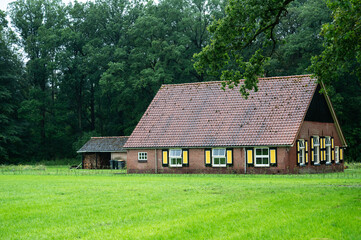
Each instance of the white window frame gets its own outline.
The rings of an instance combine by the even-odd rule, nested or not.
[[[314,164],[320,164],[320,140],[319,136],[313,136],[313,156]],[[319,143],[315,143],[315,140],[319,141],[317,142]]]
[[[326,136],[325,139],[325,148],[326,154],[325,152],[326,158],[326,164],[331,164],[331,138],[330,136]]]
[[[300,163],[298,163],[302,166],[306,165],[305,164],[305,140],[303,139],[299,139],[299,145],[300,159]],[[301,145],[302,143],[302,147]]]
[[[269,148],[267,147],[256,147],[258,148],[254,148],[254,166],[257,167],[269,167],[270,165]],[[268,160],[268,164],[257,164],[257,157],[260,158],[267,158]],[[266,149],[267,149],[268,154],[267,155],[263,155],[263,150]],[[260,149],[262,153],[261,155],[258,155],[257,152],[258,149]]]
[[[147,152],[138,152],[138,161],[147,161]]]
[[[339,146],[335,146],[335,163],[337,163],[338,165],[339,161]]]
[[[182,149],[169,149],[169,166],[172,167],[182,167],[182,160],[183,162],[182,155]],[[172,163],[173,159],[180,159],[180,163],[177,163],[177,162],[174,164]],[[180,151],[180,155],[175,155],[171,154],[175,151]]]
[[[226,167],[227,163],[226,154],[226,149],[224,148],[213,148],[212,151],[212,167]],[[220,162],[217,164],[215,164],[214,159],[216,158],[224,158],[224,164],[221,164]],[[215,154],[215,150],[224,150],[224,155]]]

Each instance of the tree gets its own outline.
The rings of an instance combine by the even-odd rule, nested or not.
[[[349,0],[345,1],[335,0],[329,0],[327,5],[332,10],[333,22],[323,25],[321,35],[325,38],[324,45],[325,49],[320,55],[313,58],[313,64],[312,69],[321,81],[326,83],[330,83],[335,80],[341,75],[347,72],[357,77],[361,83],[361,0]]]
[[[65,15],[63,5],[60,0],[18,0],[10,4],[10,14],[12,22],[16,30],[20,37],[19,43],[23,48],[27,58],[26,67],[26,79],[30,87],[27,97],[20,107],[20,111],[24,113],[22,116],[32,123],[32,130],[29,137],[29,141],[34,143],[40,150],[36,153],[42,153],[45,157],[51,155],[52,138],[53,134],[48,134],[47,129],[52,129],[54,125],[52,119],[55,110],[53,109],[55,102],[57,88],[56,73],[56,54],[61,48],[59,40],[60,30],[64,25]]]
[[[145,6],[140,5],[133,7],[128,13],[129,25],[123,41],[117,44],[113,61],[109,63],[109,69],[102,75],[101,84],[103,95],[102,99],[106,102],[107,106],[103,106],[103,111],[110,110],[102,115],[110,119],[103,121],[108,123],[105,132],[115,129],[122,134],[130,134],[143,114],[149,104],[162,84],[202,81],[208,78],[197,74],[193,67],[192,56],[208,43],[209,36],[206,30],[212,15],[219,17],[222,13],[222,5],[221,1],[191,0],[163,0],[156,4],[149,2]]]
[[[350,0],[344,1],[334,0],[330,0],[326,3],[332,11],[333,22],[323,25],[321,34],[324,38],[324,51],[319,55],[312,59],[312,65],[310,69],[315,73],[319,80],[327,84],[327,92],[331,95],[336,112],[338,115],[348,143],[350,147],[348,156],[350,160],[361,161],[359,153],[361,150],[361,99],[360,95],[361,89],[361,0]]]
[[[265,68],[265,76],[281,76],[305,74],[312,73],[307,69],[311,64],[311,57],[318,55],[323,51],[323,39],[319,34],[323,24],[332,22],[331,11],[327,6],[325,1],[315,0],[295,0],[288,7],[286,16],[282,18],[275,30],[276,39],[280,39],[277,44],[274,52]]]
[[[214,22],[208,27],[211,34],[211,43],[205,47],[200,53],[194,55],[196,60],[195,67],[200,74],[206,73],[216,77],[220,76],[224,87],[232,88],[239,85],[240,79],[244,78],[245,82],[240,87],[240,91],[246,98],[249,93],[248,91],[253,89],[257,91],[258,76],[264,75],[264,66],[268,58],[274,52],[276,45],[276,36],[275,29],[287,12],[287,7],[294,0],[229,0],[226,10],[226,15],[222,18]]]
[[[3,163],[11,157],[17,154],[17,150],[13,147],[15,143],[20,141],[19,137],[22,131],[19,122],[17,114],[17,109],[18,109],[23,96],[21,90],[21,76],[23,73],[23,69],[20,61],[12,47],[14,43],[12,40],[13,35],[11,31],[8,27],[8,24],[5,13],[0,10],[0,163]]]

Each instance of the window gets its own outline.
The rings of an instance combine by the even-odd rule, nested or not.
[[[147,161],[147,152],[138,152],[138,161]]]
[[[212,166],[215,167],[226,167],[226,149],[213,149],[212,152]]]
[[[269,165],[269,149],[267,148],[255,148],[255,166],[262,167],[266,166],[267,168]]]
[[[337,145],[335,148],[335,162],[338,163],[339,163],[339,148]]]
[[[313,139],[313,148],[314,146],[313,155],[314,163],[317,164],[321,163],[320,162],[320,158],[319,160],[320,154],[320,147],[319,136],[314,136]]]
[[[170,163],[169,165],[172,167],[182,167],[182,150],[180,149],[170,149],[169,155],[169,159]]]
[[[327,164],[331,164],[331,139],[329,136],[325,138],[326,158],[326,162]]]
[[[305,140],[303,139],[299,139],[299,164],[301,165],[305,165]]]

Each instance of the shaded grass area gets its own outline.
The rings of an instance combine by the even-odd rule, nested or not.
[[[45,169],[9,170],[7,166],[2,166],[0,174],[0,239],[361,239],[361,168],[351,168],[342,173],[303,175],[149,175],[114,174],[116,170],[71,170],[66,167],[52,167],[44,166]]]

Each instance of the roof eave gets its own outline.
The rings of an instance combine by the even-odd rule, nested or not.
[[[219,146],[167,146],[149,147],[146,146],[142,147],[125,147],[126,150],[148,149],[160,149],[179,148],[186,148],[190,149],[205,148],[223,148],[221,147],[228,148],[238,148],[257,147],[292,147],[294,146],[289,144],[279,145],[274,145],[270,144],[272,145],[243,145],[233,146],[229,145]]]
[[[77,151],[77,153],[96,153],[100,152],[104,153],[108,152],[113,153],[125,153],[126,151],[127,150],[122,150],[120,151]]]

